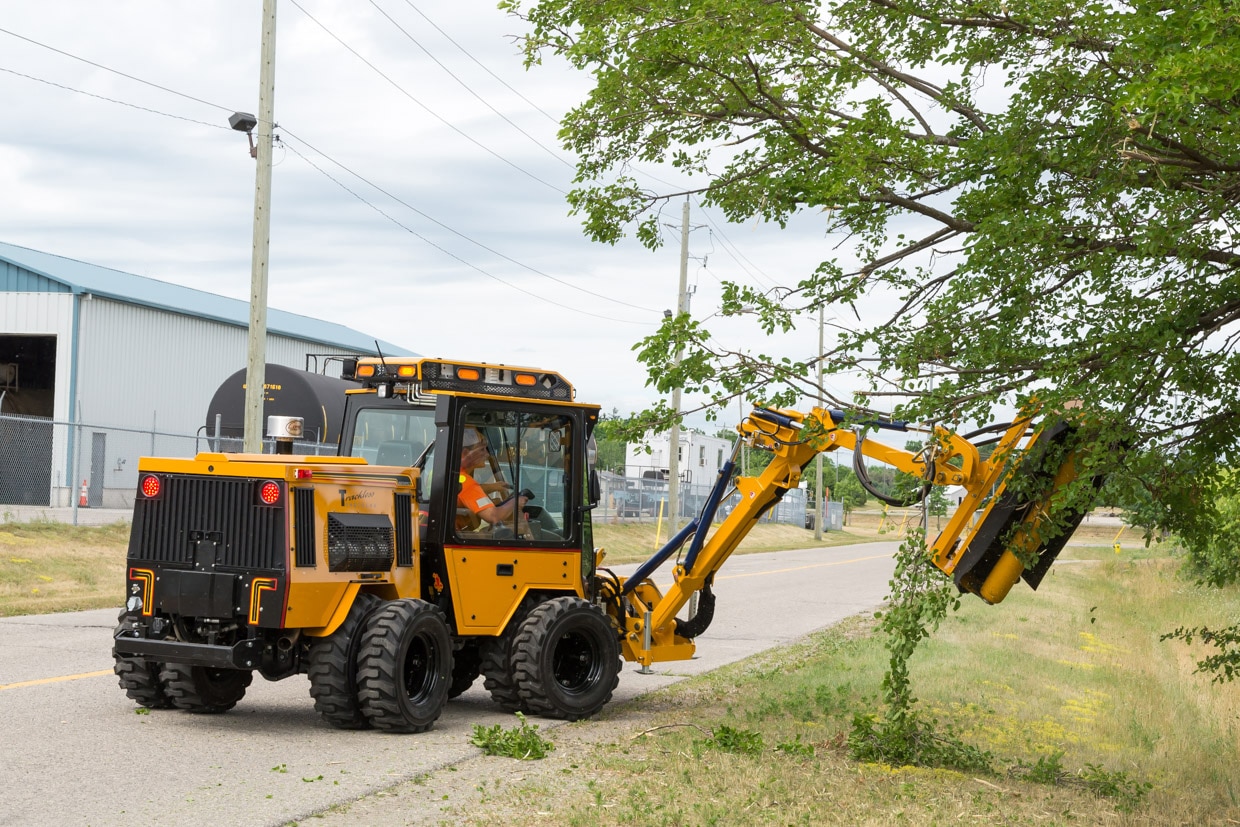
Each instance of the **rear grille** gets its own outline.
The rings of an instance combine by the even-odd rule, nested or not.
[[[412,513],[411,496],[407,494],[395,494],[394,499],[394,511],[396,546],[396,560],[397,566],[409,567],[413,565]]]
[[[387,515],[344,513],[329,513],[327,524],[327,556],[330,572],[385,571],[390,569],[394,558],[393,541],[394,529]]]
[[[128,555],[130,560],[190,565],[194,562],[190,536],[219,537],[218,566],[247,570],[284,570],[287,547],[284,507],[256,506],[255,480],[249,479],[160,475],[164,486],[161,496],[154,500],[136,499]]]
[[[316,546],[316,519],[313,489],[298,488],[293,491],[294,519],[295,563],[297,567],[315,567],[317,553]]]

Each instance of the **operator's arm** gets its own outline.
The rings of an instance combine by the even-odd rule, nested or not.
[[[490,498],[479,483],[467,474],[461,474],[460,479],[461,488],[458,497],[459,505],[470,510],[481,519],[492,525],[511,519],[515,509],[523,507],[527,501],[525,496],[513,497],[497,505]]]

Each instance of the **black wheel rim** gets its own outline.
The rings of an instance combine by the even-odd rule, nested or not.
[[[552,670],[557,684],[565,693],[578,694],[586,691],[600,678],[601,666],[597,642],[593,636],[582,632],[571,632],[566,634],[557,642],[552,655]]]
[[[424,637],[418,636],[411,641],[406,654],[403,672],[404,689],[409,700],[415,704],[428,697],[435,684],[437,653],[433,643]]]

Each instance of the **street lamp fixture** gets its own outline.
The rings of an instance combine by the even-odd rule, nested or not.
[[[250,152],[251,158],[257,158],[257,150],[253,138],[253,130],[257,125],[257,120],[251,113],[235,112],[229,119],[229,124],[232,129],[236,131],[245,132],[249,142]]]

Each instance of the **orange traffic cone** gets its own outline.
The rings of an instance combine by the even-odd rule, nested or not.
[[[79,502],[79,507],[88,507],[88,499],[87,482],[84,478],[80,491]]]

